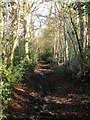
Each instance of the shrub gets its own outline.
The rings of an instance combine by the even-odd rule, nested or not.
[[[0,119],[3,119],[7,117],[8,116],[7,111],[7,109],[8,105],[12,98],[12,93],[15,85],[18,85],[22,79],[24,74],[25,74],[25,67],[23,64],[19,64],[15,66],[11,65],[7,70],[6,67],[7,66],[3,65],[2,75],[2,79],[0,89],[2,92],[1,96],[2,104],[2,116],[1,114]]]
[[[45,61],[49,63],[52,63],[53,61],[53,56],[52,52],[48,49],[44,49],[46,50],[40,54],[39,55],[40,60]]]

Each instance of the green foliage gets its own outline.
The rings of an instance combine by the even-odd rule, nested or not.
[[[52,51],[48,48],[49,49],[44,49],[46,50],[39,55],[40,60],[52,63],[53,61],[53,55]]]
[[[16,65],[20,63],[22,53],[20,56],[19,50],[18,46],[15,50],[13,61],[13,64]]]
[[[44,28],[42,32],[44,38],[48,39],[49,41],[53,39],[54,35],[54,30],[49,28],[49,27],[45,28]]]
[[[43,37],[45,42],[44,41],[44,45],[45,49],[49,49],[51,51],[53,47],[53,41],[55,36],[55,32],[52,26],[52,28],[46,27],[48,28],[44,28],[42,32]]]
[[[85,46],[85,50],[83,51],[83,55],[84,63],[88,63],[90,57],[89,50],[89,46],[87,46],[89,45]]]
[[[89,84],[90,80],[90,63],[85,63],[83,66],[83,71],[79,72],[77,75],[77,81],[81,82],[79,83],[83,82],[86,83],[84,82],[88,82]]]
[[[37,53],[35,48],[32,47],[30,50],[30,64],[37,64],[38,58],[38,53]]]
[[[45,41],[44,44],[43,52],[39,54],[40,61],[41,60],[49,62],[53,62],[53,42],[55,34],[53,27],[51,29],[49,26],[47,27],[42,30],[42,34]]]
[[[25,49],[25,42],[24,38],[21,39],[20,37],[19,44],[15,49],[14,53],[13,64],[15,65],[20,64],[20,61],[24,60],[26,56]],[[11,39],[11,41],[12,41],[12,40]]]
[[[4,118],[7,117],[8,113],[7,115],[7,109],[8,105],[12,98],[12,94],[13,92],[14,86],[18,85],[22,79],[24,74],[25,74],[25,67],[23,64],[19,64],[15,66],[11,65],[7,70],[6,67],[7,66],[3,65],[2,78],[0,89],[0,91],[2,91],[1,97],[3,104],[2,105],[2,109],[3,113],[1,117],[0,115],[0,117]]]

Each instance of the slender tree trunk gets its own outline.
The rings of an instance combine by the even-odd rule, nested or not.
[[[88,3],[87,1],[85,8],[86,6],[87,16],[87,31],[88,41],[88,45],[90,45],[90,0]]]
[[[80,45],[83,52],[83,48],[84,38],[84,25],[83,20],[84,22],[83,17],[83,11],[82,4],[80,2],[78,3],[77,4],[79,17],[80,30]]]
[[[3,11],[3,5],[1,0],[0,3],[0,68],[3,68],[2,67],[2,44],[3,34],[4,28],[4,24]],[[2,70],[0,69],[0,83],[1,85],[2,77]],[[0,108],[1,109],[1,104],[0,103]],[[0,110],[0,115],[1,113],[1,111],[2,110]],[[0,89],[0,93],[1,95],[1,91]],[[1,102],[1,101],[0,100],[0,102]]]
[[[70,15],[71,22],[76,36],[76,38],[78,45],[80,57],[81,68],[81,72],[83,69],[83,55],[80,43],[79,38],[77,33],[76,28],[71,16]]]
[[[90,64],[90,2],[88,2],[87,8],[88,6],[87,10],[88,8],[87,12],[88,16],[88,25],[87,23],[88,27],[87,25],[88,32],[87,30],[88,34],[88,50],[89,62]]]
[[[29,61],[29,40],[31,36],[30,26],[31,18],[31,8],[30,4],[31,6],[30,0],[29,0],[25,2],[24,3],[24,7],[23,5],[24,9],[23,8],[24,12],[23,10],[24,14],[24,29],[25,43],[25,48],[26,60]]]
[[[55,22],[56,27],[55,28],[55,36],[53,44],[54,54],[55,61],[57,61],[57,52],[56,48],[57,36],[57,30],[56,32],[57,28],[57,23]],[[56,3],[54,6],[55,14],[55,18],[56,16]]]
[[[87,41],[86,42],[88,46],[88,62],[90,65],[90,1],[86,3],[85,6],[87,14],[86,13],[87,17]]]
[[[66,54],[66,48],[67,50],[66,46],[67,48],[66,43],[66,36],[65,23],[65,19],[64,22],[64,26],[63,27],[64,31],[63,29],[64,33],[64,44],[65,42],[64,47],[64,61],[65,63],[67,59]]]
[[[67,31],[68,35],[73,46],[73,47],[75,53],[75,57],[76,56],[76,52],[75,45],[73,41],[73,39],[68,30]]]
[[[12,51],[11,51],[11,63],[13,62],[13,58],[14,58],[14,51],[15,51],[15,49],[17,46],[18,45],[18,40],[19,38],[18,38],[18,33],[19,33],[19,24],[20,24],[20,10],[19,9],[18,3],[16,3],[17,8],[14,9],[14,6],[12,6],[12,13],[14,16],[13,16],[14,18],[13,18],[13,22],[12,25],[13,25],[13,40],[14,40],[14,43],[12,48]],[[13,13],[14,13],[14,14]]]
[[[0,62],[2,61],[1,57],[2,59],[2,41],[4,28],[4,24],[3,11],[3,7],[2,0],[0,2]]]
[[[25,48],[26,60],[30,59],[29,58],[28,51],[28,40],[27,29],[29,29],[29,23],[27,26],[27,17],[28,19],[27,12],[28,7],[27,9],[28,6],[28,2],[27,2],[23,0],[23,11],[24,23],[23,24],[24,28],[24,32],[25,44]]]

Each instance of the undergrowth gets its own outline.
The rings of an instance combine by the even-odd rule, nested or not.
[[[1,84],[0,89],[1,93],[0,96],[0,100],[2,103],[1,108],[2,106],[2,109],[0,113],[1,113],[0,116],[0,120],[2,120],[7,119],[9,115],[7,109],[8,111],[8,106],[11,100],[12,100],[14,88],[20,85],[23,80],[24,80],[25,76],[28,71],[31,72],[34,70],[37,64],[37,59],[38,59],[37,55],[33,55],[35,56],[31,56],[33,57],[27,61],[25,57],[25,59],[20,61],[21,62],[13,61],[13,65],[12,63],[8,68],[7,65],[3,64],[0,68],[0,72],[2,77],[1,80]]]
[[[2,120],[6,118],[7,118],[8,114],[7,110],[9,102],[12,100],[12,95],[14,87],[20,84],[21,80],[23,80],[24,75],[26,70],[24,64],[19,64],[15,66],[12,65],[8,68],[7,69],[5,65],[2,66],[2,79],[0,88],[1,94],[0,99],[1,97],[2,105],[2,109],[1,113],[0,118]]]

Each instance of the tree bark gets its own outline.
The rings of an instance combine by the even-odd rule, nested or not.
[[[88,57],[89,61],[90,64],[90,2],[88,2],[87,5],[87,9],[88,21],[87,27],[87,31],[88,35],[87,33],[88,37],[88,55],[89,59]]]
[[[11,53],[11,60],[10,58],[11,63],[11,65],[13,61],[15,48],[16,48],[18,44],[18,40],[19,34],[18,36],[19,31],[20,19],[20,12],[19,7],[17,1],[16,1],[15,5],[17,6],[14,10],[14,6],[12,6],[12,13],[14,18],[13,19],[13,24],[12,22],[13,28],[13,32],[12,30],[13,36],[13,40],[14,42]],[[14,13],[14,14],[13,15],[13,13]]]
[[[83,11],[82,4],[80,2],[78,3],[77,4],[79,17],[80,30],[80,44],[82,52],[83,52],[83,48],[84,38],[84,29],[83,16]]]
[[[4,24],[3,11],[3,7],[2,0],[0,2],[0,60],[1,58],[0,62],[2,61],[1,57],[2,59],[2,41],[4,28]]]
[[[70,15],[70,19],[75,33],[77,42],[78,44],[79,51],[80,57],[81,68],[81,72],[83,68],[83,55],[82,50],[80,44],[79,38],[77,33],[76,28],[71,16]]]

